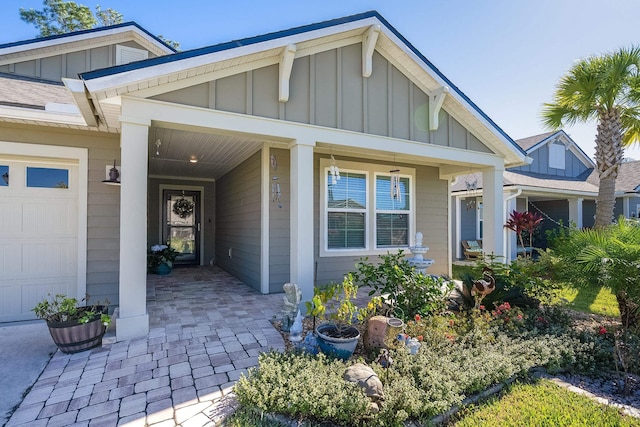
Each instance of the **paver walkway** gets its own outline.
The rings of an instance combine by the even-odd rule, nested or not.
[[[229,406],[224,402],[235,382],[246,369],[257,364],[259,354],[270,349],[284,351],[284,343],[280,334],[269,321],[281,308],[282,295],[262,295],[216,267],[175,269],[169,276],[148,276],[148,311],[150,318],[150,332],[147,337],[104,345],[100,348],[72,355],[57,352],[9,421],[7,427],[26,425],[35,427],[76,426],[213,426],[223,418]]]

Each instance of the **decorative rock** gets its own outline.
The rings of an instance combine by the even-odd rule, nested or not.
[[[345,381],[356,383],[364,390],[366,395],[375,402],[384,400],[383,386],[377,375],[373,369],[361,363],[358,363],[347,368],[343,377]]]
[[[363,339],[364,345],[366,350],[387,349],[389,348],[389,344],[394,342],[396,335],[402,328],[404,324],[400,319],[381,316],[374,316],[367,321],[367,330]]]

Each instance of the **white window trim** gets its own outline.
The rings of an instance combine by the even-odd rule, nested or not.
[[[328,232],[327,228],[328,220],[327,198],[328,192],[328,185],[326,177],[332,160],[323,157],[320,161],[320,219],[320,228],[319,257],[361,256],[373,256],[385,254],[389,252],[395,253],[401,250],[407,251],[407,247],[395,247],[376,248],[376,226],[375,222],[376,210],[375,187],[377,175],[389,175],[389,170],[400,169],[400,177],[410,178],[409,240],[411,246],[416,227],[416,200],[416,174],[414,168],[400,167],[390,165],[340,161],[336,162],[341,174],[347,172],[365,174],[367,182],[366,195],[367,204],[365,224],[365,248],[351,249],[328,249]]]
[[[549,149],[549,168],[564,170],[566,167],[566,150],[565,146],[561,144],[552,143],[548,145]]]

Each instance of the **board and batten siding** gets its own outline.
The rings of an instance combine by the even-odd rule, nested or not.
[[[87,270],[86,287],[92,301],[104,301],[108,299],[111,305],[119,304],[118,285],[119,281],[120,209],[120,187],[106,185],[101,182],[106,176],[106,165],[112,165],[115,158],[120,165],[120,143],[118,135],[37,127],[2,124],[0,128],[0,140],[13,142],[84,148],[88,148],[87,247]]]
[[[565,169],[549,168],[549,145],[546,144],[527,155],[533,159],[532,164],[509,169],[512,171],[516,171],[529,172],[553,176],[572,177],[576,177],[585,172],[589,168],[570,150],[565,150]]]
[[[487,153],[492,152],[470,132],[443,109],[439,112],[439,128],[435,131],[429,131],[428,114],[429,108],[428,97],[401,72],[376,51],[373,56],[373,72],[370,78],[362,78],[361,53],[361,43],[294,59],[290,80],[290,98],[285,104],[278,101],[278,65],[273,65],[151,97],[157,100],[308,124],[429,143]]]
[[[216,181],[216,236],[215,253],[217,254],[216,263],[225,270],[256,290],[260,291],[261,272],[260,268],[261,244],[261,153],[257,152],[231,171]]]
[[[39,78],[59,82],[63,77],[70,78],[78,78],[78,74],[116,65],[116,44],[104,46],[45,57],[33,60],[13,63],[0,66],[0,72],[30,77]],[[145,50],[142,46],[132,41],[117,43],[119,45],[138,49]],[[154,56],[150,51],[149,58]]]

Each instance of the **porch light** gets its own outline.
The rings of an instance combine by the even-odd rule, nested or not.
[[[114,158],[114,163],[112,168],[109,171],[108,175],[108,179],[102,181],[102,183],[104,183],[108,185],[120,185],[121,183],[119,179],[120,175],[120,171],[119,173],[117,166],[116,168],[116,161]]]
[[[196,156],[191,156],[189,160],[190,163],[194,163],[194,164],[198,162],[198,160]]]
[[[393,200],[400,200],[401,196],[400,181],[400,169],[395,169],[390,171],[391,176],[390,179],[390,195]]]
[[[340,180],[340,175],[339,168],[337,167],[335,159],[333,155],[331,155],[331,161],[329,171],[332,181],[332,185],[336,185],[338,180]]]

